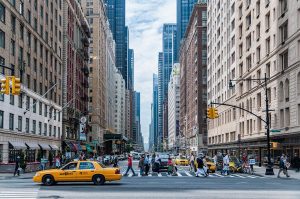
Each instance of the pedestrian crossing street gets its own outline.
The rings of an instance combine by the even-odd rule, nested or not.
[[[151,172],[147,175],[149,176],[141,176],[139,172],[139,170],[135,170],[135,176],[138,177],[195,177],[195,173],[190,171],[186,171],[182,170],[183,171],[178,171],[176,175],[168,175],[168,173],[166,172],[159,172],[161,173]],[[225,176],[218,173],[210,173],[208,177],[206,178],[239,178],[244,179],[248,178],[252,179],[257,178],[266,178],[264,177],[258,176],[246,174],[232,174]],[[121,169],[122,173],[124,177],[133,177],[133,175],[131,171],[129,171],[127,176],[124,175],[126,171],[126,167],[125,169]]]
[[[4,198],[7,199],[34,199],[38,198],[38,191],[0,191],[0,199]]]

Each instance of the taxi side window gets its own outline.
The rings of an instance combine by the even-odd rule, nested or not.
[[[77,163],[71,163],[67,165],[62,169],[65,170],[76,170],[77,167]]]
[[[81,162],[79,168],[81,170],[91,170],[95,169],[93,163],[89,162]]]

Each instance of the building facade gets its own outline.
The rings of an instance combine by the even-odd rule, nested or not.
[[[168,87],[168,143],[168,150],[171,151],[177,152],[178,151],[179,139],[179,121],[180,101],[180,65],[178,64],[174,64],[171,74],[170,81]]]
[[[231,104],[236,104],[236,87],[230,88],[228,83],[230,79],[236,79],[237,64],[236,59],[236,41],[238,38],[236,34],[237,25],[235,13],[236,7],[236,1],[233,0],[228,2],[223,1],[219,3],[210,1],[208,4],[208,78],[207,82],[208,86],[208,105],[212,102]],[[209,150],[213,153],[217,152],[217,145],[226,141],[229,142],[235,142],[238,140],[237,125],[238,122],[237,109],[229,106],[215,106],[218,108],[219,118],[214,120],[208,120],[208,140]],[[211,147],[212,144],[216,147]]]
[[[158,78],[157,74],[153,74],[153,92],[152,97],[151,116],[151,123],[149,139],[149,151],[154,151],[156,146],[157,146],[158,136]]]
[[[266,124],[261,119],[266,120],[266,114],[265,110],[267,96],[270,109],[275,110],[269,113],[271,136],[271,141],[277,145],[272,145],[271,154],[272,158],[277,164],[277,158],[283,152],[291,156],[294,152],[299,153],[299,116],[300,108],[298,99],[300,78],[299,69],[299,37],[300,19],[299,2],[295,2],[283,0],[270,3],[267,1],[246,2],[238,1],[231,5],[231,11],[234,16],[235,26],[235,47],[236,51],[235,55],[236,69],[235,82],[236,91],[235,104],[257,115],[258,117],[238,108],[231,117],[237,117],[237,122],[235,140],[231,140],[231,136],[230,132],[219,132],[224,134],[224,140],[221,139],[221,143],[212,142],[212,137],[216,136],[212,133],[210,145],[212,149],[217,148],[230,151],[232,153],[241,153],[242,151],[254,155],[259,163],[265,163],[267,155],[265,129]],[[223,125],[225,120],[225,115],[221,115],[219,126]],[[267,89],[262,88],[267,77]],[[252,81],[249,79],[262,79],[257,81]],[[213,126],[215,129],[221,127]]]
[[[185,39],[182,44],[180,55],[180,120],[181,130],[185,140],[186,153],[190,153],[192,152],[197,153],[206,149],[207,145],[207,130],[206,119],[207,97],[207,40],[206,38],[207,28],[206,24],[207,20],[207,7],[205,3],[200,3],[195,5],[187,29]]]
[[[123,135],[125,132],[125,113],[126,115],[125,108],[125,81],[122,76],[120,72],[116,71],[115,74],[115,96],[114,101],[115,103],[114,108],[115,106],[114,117],[114,133],[121,134]]]
[[[156,151],[160,150],[163,138],[163,53],[161,52],[159,52],[158,57],[158,129],[157,140],[155,143],[155,149]]]
[[[177,50],[178,48],[177,52],[179,53],[181,41],[185,35],[186,29],[189,22],[190,16],[193,10],[194,5],[196,4],[198,0],[177,0],[177,13],[176,11],[177,19]]]
[[[72,152],[76,153],[82,149],[81,145],[87,142],[87,135],[89,127],[87,123],[88,113],[88,107],[89,69],[88,65],[89,57],[89,53],[88,49],[89,47],[90,29],[79,1],[65,0],[67,1],[63,1],[63,48],[62,52],[63,68],[63,107],[67,107],[63,111],[63,151]],[[92,152],[90,147],[88,147],[90,153]]]
[[[13,75],[21,79],[21,94],[17,96],[0,94],[0,166],[1,170],[12,171],[8,163],[15,163],[17,155],[26,162],[28,170],[35,169],[35,162],[44,157],[50,160],[61,148],[62,122],[62,75],[63,71],[62,67],[63,31],[63,7],[62,2],[47,1],[5,1],[0,1],[0,78],[7,76]],[[3,66],[10,68],[6,70]]]
[[[106,11],[110,26],[116,45],[116,66],[117,68],[121,73],[126,83],[127,83],[128,79],[127,77],[128,73],[128,67],[127,63],[128,57],[127,59],[128,53],[128,28],[125,27],[125,0],[104,0],[106,7]]]
[[[134,90],[134,51],[133,49],[129,49],[128,52],[128,89],[133,90]]]

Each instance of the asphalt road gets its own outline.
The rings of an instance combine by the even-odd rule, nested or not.
[[[246,175],[241,175],[243,177],[218,177],[198,178],[191,176],[155,176],[157,175],[138,177],[139,176],[129,177],[125,177],[119,182],[109,182],[102,186],[95,186],[91,183],[60,183],[55,186],[48,187],[35,184],[29,179],[21,179],[13,178],[4,180],[0,180],[0,198],[70,198],[74,199],[79,198],[119,198],[182,198],[256,198],[270,198],[275,199],[279,198],[300,199],[300,181],[295,179],[273,179],[265,177],[261,177],[251,178]]]

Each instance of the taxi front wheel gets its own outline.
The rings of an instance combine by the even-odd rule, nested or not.
[[[55,182],[53,176],[49,175],[47,175],[43,177],[42,182],[43,184],[47,186],[51,186],[51,185],[55,184]]]
[[[103,175],[96,175],[93,177],[93,181],[95,185],[103,185],[105,183],[105,179]]]

